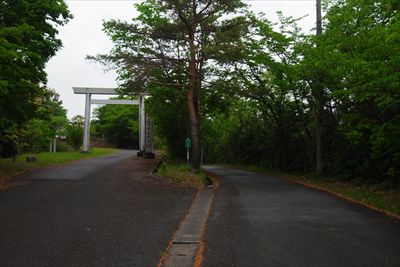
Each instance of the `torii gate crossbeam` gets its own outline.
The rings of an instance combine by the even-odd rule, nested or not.
[[[139,100],[113,100],[91,99],[92,94],[103,95],[120,95],[115,88],[106,88],[84,87],[72,87],[75,94],[86,94],[85,105],[84,135],[83,138],[83,152],[89,152],[90,145],[89,141],[90,133],[90,113],[92,104],[114,104],[135,105],[139,105],[139,149],[142,153],[144,152],[152,154],[152,144],[149,146],[146,146],[146,122],[144,104],[144,99],[145,93],[139,94]],[[148,151],[150,146],[151,151]]]

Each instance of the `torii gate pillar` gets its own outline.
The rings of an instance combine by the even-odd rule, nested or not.
[[[143,156],[143,154],[145,151],[145,122],[146,124],[145,117],[145,112],[144,99],[145,98],[141,97],[139,99],[139,151],[138,156]]]
[[[147,126],[146,122],[146,117],[144,103],[145,99],[144,98],[145,94],[139,94],[139,101],[135,100],[109,100],[91,99],[91,94],[112,95],[119,95],[115,88],[99,88],[77,87],[73,87],[74,93],[77,94],[85,94],[85,117],[84,124],[83,147],[82,152],[88,153],[90,149],[90,113],[92,104],[118,104],[139,105],[139,149],[138,156],[145,156],[145,158],[154,158],[153,147],[150,118],[147,118],[149,122]]]
[[[90,128],[90,120],[91,102],[91,93],[86,93],[85,106],[85,112],[84,127],[83,144],[83,148],[82,152],[88,153],[89,152],[89,148]]]

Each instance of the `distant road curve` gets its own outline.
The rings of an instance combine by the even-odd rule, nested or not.
[[[369,266],[373,267],[382,266],[400,267],[400,221],[364,207],[338,198],[329,194],[311,189],[277,178],[262,174],[233,169],[214,166],[207,166],[207,170],[221,176],[221,185],[216,194],[211,214],[206,228],[204,267],[213,266],[301,266],[308,267],[312,266],[335,267]]]

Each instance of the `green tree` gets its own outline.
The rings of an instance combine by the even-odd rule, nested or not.
[[[312,43],[317,45],[308,47],[305,51],[305,56],[301,66],[305,78],[312,84],[316,83],[322,85],[324,93],[323,122],[324,137],[322,141],[325,147],[324,162],[329,172],[343,172],[349,177],[363,177],[369,179],[375,179],[382,177],[393,179],[400,176],[398,160],[400,148],[398,138],[392,138],[399,134],[400,126],[398,113],[400,113],[399,77],[398,65],[400,61],[399,52],[400,29],[399,16],[399,4],[395,1],[385,0],[373,1],[349,0],[333,2],[329,5],[325,19],[325,31],[319,38],[315,38]]]
[[[95,129],[92,135],[104,136],[110,142],[121,148],[138,148],[139,129],[138,120],[138,108],[130,105],[104,105],[93,110],[96,118],[92,123]]]
[[[59,95],[54,90],[46,88],[41,96],[39,96],[36,101],[39,107],[34,118],[29,120],[20,126],[18,127],[15,123],[13,127],[9,127],[5,132],[3,144],[3,155],[8,156],[18,155],[23,152],[38,152],[47,151],[50,140],[63,133],[68,123],[68,120],[66,115],[66,111],[62,106],[62,101],[59,100]]]
[[[299,78],[297,66],[301,57],[297,48],[304,38],[296,24],[296,19],[283,17],[280,13],[281,21],[279,26],[280,32],[273,30],[273,24],[261,17],[257,18],[249,14],[250,30],[248,35],[241,38],[234,44],[242,53],[226,56],[224,65],[219,69],[218,80],[208,91],[209,96],[205,99],[212,102],[207,104],[211,113],[211,124],[218,123],[216,126],[221,130],[225,127],[232,130],[229,135],[233,139],[229,141],[231,149],[235,147],[232,142],[236,141],[241,148],[234,151],[238,158],[234,161],[242,159],[244,163],[261,163],[277,168],[303,170],[309,168],[310,164],[308,158],[312,157],[312,144],[313,138],[310,132],[309,112],[304,107],[310,95],[308,89]],[[217,145],[225,143],[220,138],[226,136],[216,131],[215,136],[216,141]],[[226,104],[215,103],[215,99],[222,99]],[[211,111],[216,104],[217,108],[216,112]],[[220,95],[223,90],[225,94]],[[228,153],[225,148],[224,153]],[[236,100],[231,97],[235,96]],[[219,88],[218,92],[215,88]]]
[[[48,121],[43,120],[34,118],[30,120],[24,125],[24,129],[22,133],[22,138],[24,141],[23,145],[25,151],[37,153],[39,152],[48,151],[49,143],[52,139],[54,137],[51,132],[50,126]]]
[[[46,88],[43,93],[39,99],[38,106],[35,117],[48,122],[52,137],[62,134],[65,128],[68,123],[67,114],[67,110],[62,106],[62,102],[59,95],[55,90]]]
[[[282,25],[279,32],[275,32],[267,21],[259,19],[252,31],[254,36],[233,44],[245,52],[246,57],[230,56],[225,59],[224,69],[218,69],[220,80],[214,82],[207,92],[205,109],[209,118],[205,122],[212,130],[207,132],[208,151],[214,159],[234,162],[257,163],[283,169],[310,171],[314,165],[315,135],[310,129],[315,128],[314,113],[316,109],[315,89],[322,88],[321,102],[322,142],[324,149],[322,156],[325,173],[339,174],[352,179],[359,177],[366,179],[399,181],[399,139],[394,137],[399,135],[399,70],[399,5],[392,1],[364,1],[350,0],[334,2],[330,5],[325,18],[325,30],[320,37],[300,35],[290,18],[282,18]],[[218,157],[217,151],[224,151],[226,157]]]
[[[100,56],[96,58],[103,62],[116,64],[125,87],[130,91],[134,88],[144,91],[150,83],[163,85],[172,89],[179,88],[186,91],[188,116],[190,124],[190,132],[192,140],[192,163],[195,170],[199,170],[200,160],[200,107],[203,84],[207,76],[206,69],[208,64],[214,57],[215,50],[209,53],[208,49],[217,42],[218,36],[238,25],[236,18],[228,20],[226,15],[239,11],[244,5],[240,0],[222,1],[201,1],[195,0],[191,1],[171,0],[148,0],[136,6],[140,15],[130,23],[118,21],[110,21],[105,23],[105,31],[114,40],[115,47],[109,56]]]
[[[74,117],[73,117],[66,128],[66,132],[67,142],[73,149],[78,150],[79,150],[82,145],[83,141],[84,122],[84,118],[82,116],[78,115]]]
[[[335,103],[336,117],[339,122],[338,129],[350,143],[354,154],[353,167],[356,176],[362,175],[371,178],[386,177],[400,181],[400,140],[394,136],[400,136],[400,72],[398,67],[400,62],[400,18],[398,1],[385,0],[371,1],[349,0],[345,3],[338,3],[331,6],[327,16],[327,24],[325,36],[320,41],[325,48],[332,56],[334,60],[339,60],[340,64],[330,64],[329,67],[336,67],[335,71],[329,70],[340,81],[338,85],[330,87]]]
[[[187,94],[185,90],[180,90],[178,89],[172,90],[168,87],[160,85],[154,85],[148,89],[150,90],[152,96],[146,100],[146,109],[153,121],[154,132],[161,147],[171,157],[177,159],[185,159],[186,155],[186,151],[184,145],[184,140],[191,135],[186,102],[187,102]]]
[[[53,89],[45,89],[44,93],[37,100],[39,106],[36,113],[35,118],[30,120],[23,125],[21,138],[24,142],[24,151],[39,152],[48,150],[49,142],[58,135],[63,135],[68,124],[68,120],[66,114],[66,110],[63,108],[61,99],[59,101],[59,96]]]
[[[0,137],[3,141],[0,150],[2,152],[4,145],[4,133],[8,128],[19,127],[24,123],[35,116],[35,112],[38,106],[37,98],[44,93],[46,81],[45,65],[61,46],[61,41],[55,37],[58,32],[56,27],[63,25],[72,17],[69,12],[67,6],[63,0],[56,0],[52,1],[42,0],[2,0],[0,4],[0,120]]]

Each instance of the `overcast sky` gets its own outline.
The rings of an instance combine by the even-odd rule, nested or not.
[[[68,111],[68,118],[84,114],[84,95],[74,95],[72,87],[76,86],[89,87],[117,87],[115,71],[104,72],[104,67],[100,65],[85,60],[86,55],[95,55],[101,53],[106,53],[112,48],[112,43],[102,31],[102,20],[117,19],[129,20],[137,15],[133,5],[138,1],[123,0],[119,1],[115,0],[66,0],[69,8],[74,17],[66,26],[59,28],[59,37],[63,43],[63,48],[50,61],[47,65],[48,81],[48,87],[53,88],[60,94],[63,105]],[[262,0],[260,1],[248,1],[246,2],[253,11],[265,13],[266,17],[273,22],[277,21],[276,11],[282,11],[285,16],[300,17],[309,14],[299,24],[307,32],[311,30],[315,24],[315,1],[311,0]]]

